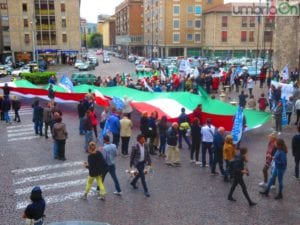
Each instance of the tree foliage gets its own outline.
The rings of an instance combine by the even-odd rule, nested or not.
[[[92,33],[87,36],[87,40],[88,48],[102,48],[103,44],[103,38],[101,34],[99,33]]]

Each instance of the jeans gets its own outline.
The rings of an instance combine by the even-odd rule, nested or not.
[[[182,149],[182,138],[183,138],[188,146],[189,150],[191,147],[190,141],[188,136],[186,136],[186,131],[184,130],[180,130],[178,131],[179,139],[178,137],[179,144],[179,148]]]
[[[54,158],[58,158],[58,145],[57,140],[53,140],[53,152]]]
[[[166,135],[162,134],[160,134],[160,140],[159,153],[164,154],[165,154],[166,144]]]
[[[44,121],[36,120],[35,119],[34,126],[35,130],[35,134],[38,134],[42,136],[43,122]]]
[[[88,149],[88,145],[92,140],[93,142],[93,131],[91,130],[85,130],[85,143],[84,148],[87,153]]]
[[[88,194],[92,186],[94,179],[96,179],[98,186],[100,189],[100,196],[102,196],[106,194],[105,188],[102,181],[102,177],[100,175],[95,177],[88,176],[87,182],[86,184],[85,193]]]
[[[194,158],[194,154],[195,156],[195,160],[198,161],[199,161],[199,157],[200,145],[200,140],[194,141],[192,140],[191,150],[190,159],[193,160]]]
[[[79,134],[82,135],[84,134],[84,132],[82,124],[84,117],[80,117],[79,120]]]
[[[44,129],[45,137],[48,137],[48,127],[50,127],[50,122],[45,122],[45,128]],[[51,130],[51,129],[50,128],[50,130]]]
[[[9,115],[8,111],[4,111],[3,114],[4,112],[4,119],[6,122],[7,123],[11,121]]]
[[[295,177],[299,178],[299,167],[300,157],[295,157]]]
[[[151,154],[155,154],[154,151],[154,146],[155,136],[151,136],[149,139],[149,153]]]
[[[224,179],[225,181],[229,181],[229,178],[232,178],[232,162],[228,160],[225,160],[225,164]]]
[[[213,161],[211,171],[213,173],[217,172],[215,171],[216,169],[216,165],[219,164],[219,168],[222,175],[224,175],[225,174],[223,166],[223,161],[222,152],[222,148],[221,150],[221,154],[220,151],[214,151],[213,156]]]
[[[208,149],[209,157],[209,164],[211,168],[212,166],[213,161],[212,150],[212,142],[203,142],[202,145],[202,166],[204,167],[206,164],[206,153]]]
[[[137,171],[138,169],[138,173],[132,181],[131,184],[134,186],[136,186],[136,184],[139,178],[141,178],[141,181],[143,186],[144,192],[148,192],[148,189],[146,184],[144,172],[145,164],[144,162],[139,162],[136,166]]]
[[[61,159],[65,159],[65,146],[66,140],[56,140],[58,152],[58,158]]]
[[[118,148],[120,139],[120,134],[119,133],[117,134],[113,134],[113,139],[112,143],[116,145],[117,149]]]
[[[15,111],[15,116],[14,121],[20,122],[19,109],[16,110],[15,108],[14,113]]]
[[[128,155],[128,149],[130,138],[131,137],[121,137],[121,150],[123,155]]]
[[[272,172],[271,177],[269,180],[268,185],[266,191],[269,192],[270,188],[273,184],[276,179],[276,177],[278,177],[279,189],[279,193],[282,193],[283,187],[283,176],[285,172],[285,169],[277,168],[276,165]]]
[[[109,170],[107,171],[107,172],[103,174],[103,179],[102,177],[103,183],[105,178],[105,177],[107,173],[108,171],[109,173],[111,176],[115,185],[115,187],[116,191],[121,192],[121,190],[118,179],[116,175],[116,168],[114,164],[112,165],[108,165],[107,169]]]

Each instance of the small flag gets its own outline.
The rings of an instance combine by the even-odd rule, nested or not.
[[[73,92],[73,84],[72,82],[67,76],[63,75],[60,81],[60,86],[64,87],[66,89],[70,91],[68,92]]]
[[[243,130],[243,111],[241,107],[238,107],[237,113],[235,114],[233,126],[232,131],[233,143],[236,144],[241,140],[241,138]]]
[[[286,98],[284,98],[286,97],[282,98],[282,120],[281,122],[283,126],[289,125],[288,124],[288,119],[286,111]]]
[[[110,105],[109,101],[105,96],[104,97],[102,93],[95,89],[95,99],[96,103],[100,106],[107,107]]]
[[[117,110],[122,110],[124,107],[124,103],[122,99],[118,97],[114,96],[112,100],[112,102],[115,106]]]
[[[146,80],[145,78],[143,81],[145,88],[148,88],[146,89],[150,92],[155,92],[153,90],[149,85]]]

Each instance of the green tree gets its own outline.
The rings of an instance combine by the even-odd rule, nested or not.
[[[103,46],[103,38],[101,34],[99,33],[93,33],[88,35],[87,36],[87,40],[88,48],[102,48]]]

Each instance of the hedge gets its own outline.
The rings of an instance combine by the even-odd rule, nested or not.
[[[20,75],[21,79],[24,79],[29,81],[34,84],[47,84],[49,80],[50,77],[53,76],[54,76],[56,80],[56,72],[54,71],[48,71],[44,72],[39,72],[27,73],[23,73]]]

